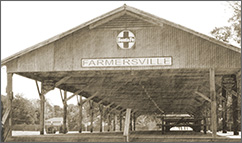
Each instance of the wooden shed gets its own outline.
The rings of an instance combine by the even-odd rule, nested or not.
[[[130,119],[134,119],[138,116],[144,114],[157,114],[164,116],[167,114],[188,114],[199,120],[198,123],[206,129],[210,126],[213,138],[216,138],[217,126],[217,100],[222,98],[224,103],[226,103],[226,94],[233,94],[234,126],[234,133],[238,135],[238,96],[241,95],[238,89],[241,85],[240,81],[241,71],[241,49],[232,45],[227,44],[205,35],[158,17],[129,6],[125,5],[89,21],[65,32],[17,53],[1,61],[1,66],[7,65],[7,94],[9,98],[9,114],[4,116],[9,119],[10,134],[11,136],[12,114],[11,104],[13,99],[12,86],[12,78],[13,74],[17,74],[41,82],[41,89],[39,93],[41,101],[41,127],[40,134],[44,134],[44,107],[45,95],[48,91],[58,88],[64,91],[63,101],[64,107],[64,125],[66,124],[67,100],[77,95],[86,97],[87,99],[83,101],[79,97],[80,115],[80,127],[79,132],[82,132],[81,124],[82,120],[82,104],[88,102],[99,104],[101,113],[104,109],[109,111],[122,114],[125,110],[125,125],[123,131],[125,136],[129,136]],[[74,93],[71,97],[67,97],[66,91]],[[224,119],[224,130],[226,130],[226,122]],[[209,119],[211,124],[206,124]],[[223,108],[226,108],[226,104],[223,104]],[[135,129],[135,121],[133,127]]]

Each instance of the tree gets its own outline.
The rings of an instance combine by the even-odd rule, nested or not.
[[[241,2],[239,1],[232,1],[228,2],[229,6],[233,11],[233,15],[228,21],[230,25],[229,26],[219,27],[215,27],[211,32],[211,33],[215,38],[220,40],[224,42],[232,42],[234,41],[238,43],[239,44],[241,44]]]
[[[12,104],[13,112],[13,124],[24,124],[22,123],[29,124],[34,124],[35,120],[34,122],[35,109],[33,107],[32,103],[28,100],[23,97],[23,95],[19,94],[17,94],[13,100],[13,106]]]

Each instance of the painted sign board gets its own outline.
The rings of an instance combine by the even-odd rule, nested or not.
[[[145,66],[171,66],[172,64],[172,57],[150,57],[148,58],[109,58],[91,59],[82,59],[81,64],[82,67],[128,67]]]
[[[117,42],[118,46],[122,49],[130,49],[134,46],[135,42],[135,36],[133,32],[132,34],[132,32],[128,30],[123,30],[125,31],[120,32],[117,37]]]

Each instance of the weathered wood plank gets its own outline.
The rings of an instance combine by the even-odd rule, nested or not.
[[[89,101],[95,97],[100,93],[98,91],[94,93],[94,94],[83,101],[83,104]]]
[[[209,70],[210,80],[209,78],[210,82],[210,89],[211,105],[211,121],[212,137],[215,138],[216,138],[217,134],[217,112],[216,114],[217,110],[216,99],[215,82],[215,70],[216,69],[212,68]]]
[[[120,111],[119,116],[119,124],[120,128],[119,128],[121,132],[122,130],[122,122],[123,116],[122,111]]]
[[[129,128],[130,124],[130,119],[131,113],[131,109],[127,108],[129,109],[126,109],[126,114],[125,119],[124,130],[123,134],[125,137],[125,141],[128,142],[129,142],[129,138],[130,134],[129,130],[130,126]]]
[[[12,134],[12,130],[13,122],[12,124],[13,120],[13,115],[12,115],[13,113],[12,108],[13,92],[13,73],[7,73],[7,90],[6,88],[8,103],[7,101],[8,105],[7,103],[7,109],[9,109],[9,124],[8,122],[9,128],[9,135],[11,138]]]
[[[62,79],[55,83],[56,88],[57,87],[68,80],[69,78],[70,80],[71,76],[67,76],[63,78]]]
[[[90,115],[91,113],[90,118],[90,123],[91,121],[90,129],[91,134],[93,131],[93,117],[94,113],[93,110],[94,106],[94,102],[91,100],[89,101],[90,109]]]
[[[65,89],[64,93],[64,97],[63,110],[63,126],[64,134],[68,133],[67,132],[67,123],[66,125],[67,121],[67,99],[66,101],[67,97],[67,92]]]
[[[76,95],[83,91],[82,89],[78,90],[74,93],[74,94],[69,97],[65,99],[67,101],[74,97]]]
[[[239,120],[238,115],[238,96],[232,96],[232,102],[233,118],[233,124],[234,128],[233,129],[234,135],[239,135],[239,127],[238,118]],[[237,82],[236,75],[232,75],[235,81],[235,82],[234,86],[233,86],[231,91],[235,91],[233,92],[237,93]]]
[[[222,112],[222,119],[223,117],[222,122],[222,127],[223,133],[227,133],[227,94],[226,96],[227,93],[225,89],[223,88],[222,89],[222,97],[224,97],[224,99],[222,99],[222,109],[223,107]],[[221,86],[223,87],[223,85]]]
[[[39,96],[40,98],[41,94],[37,80],[35,80],[36,85]]]
[[[210,99],[205,95],[197,91],[195,91],[195,93],[204,99],[210,102],[211,102],[211,99]]]
[[[44,124],[45,118],[44,120],[45,116],[44,118],[45,106],[45,98],[44,94],[41,94],[40,101],[40,135],[43,135],[44,133]]]
[[[82,131],[82,118],[83,120],[82,112],[82,108],[83,104],[82,101],[82,97],[83,96],[79,95],[79,99],[80,97],[79,101],[78,106],[79,104],[79,120],[78,124],[79,128],[79,133],[83,132]],[[77,96],[78,96],[78,95],[77,94]]]
[[[104,115],[103,111],[103,107],[100,103],[99,105],[99,109],[100,115],[100,132],[104,131],[103,130],[103,113]]]

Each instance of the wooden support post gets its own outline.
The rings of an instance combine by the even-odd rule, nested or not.
[[[166,133],[165,132],[164,117],[163,115],[162,117],[162,134]]]
[[[67,92],[65,89],[64,93],[64,97],[63,110],[63,133],[66,134],[67,132],[67,128],[66,124],[67,118],[67,99],[66,101],[67,97]]]
[[[133,116],[131,112],[130,119],[130,131],[132,131],[132,122]]]
[[[222,128],[223,132],[222,130],[223,133],[227,133],[227,94],[226,96],[227,93],[225,89],[223,88],[222,89],[222,95],[224,98],[222,100]],[[223,87],[223,85],[221,86]]]
[[[121,132],[122,130],[122,117],[123,119],[122,111],[120,111],[119,116],[120,129]]]
[[[42,93],[41,95],[40,100],[40,135],[44,135],[44,120],[45,116],[44,118],[45,105],[44,107],[45,103],[45,97]]]
[[[136,117],[134,112],[133,114],[133,129],[135,132],[136,125],[135,127],[136,121]]]
[[[239,135],[238,128],[239,128],[238,125],[238,96],[236,96],[232,95],[232,101],[233,117],[233,127],[234,135]],[[237,92],[237,82],[236,75],[231,75],[234,79],[234,86],[232,86],[232,92],[233,90],[236,94]]]
[[[82,131],[82,104],[83,106],[82,100],[82,96],[78,96],[80,97],[79,102],[79,123],[78,121],[79,125],[79,133],[83,132]]]
[[[130,121],[131,109],[128,108],[126,111],[125,121],[124,128],[124,133],[123,134],[125,138],[125,142],[129,142],[129,138],[130,134],[129,129]]]
[[[108,115],[108,131],[107,129],[108,132],[111,131],[111,113],[109,112],[109,108],[107,109]]]
[[[212,136],[214,138],[216,138],[217,130],[217,116],[216,109],[217,111],[216,105],[217,107],[216,102],[216,98],[215,83],[215,70],[216,69],[212,68],[209,70],[210,80],[209,78],[210,82],[210,90],[211,106],[211,120]]]
[[[8,102],[7,106],[9,107],[7,107],[9,110],[9,135],[7,135],[11,137],[12,135],[12,125],[13,127],[12,120],[13,120],[12,117],[13,119],[12,112],[12,104],[13,96],[12,83],[13,73],[7,73],[7,87],[6,89]]]
[[[43,135],[44,133],[44,129],[45,115],[44,117],[45,109],[45,94],[49,92],[49,91],[54,89],[55,87],[55,85],[52,80],[44,80],[41,84],[41,93],[37,82],[36,80],[36,84],[39,95],[40,99],[40,135]]]
[[[102,130],[103,128],[102,129],[103,116],[103,107],[100,103],[99,105],[100,117],[100,132],[104,131]]]
[[[94,116],[93,107],[94,109],[93,105],[93,101],[91,99],[89,102],[90,107],[90,111],[91,117],[90,115],[91,119],[90,123],[91,121],[90,130],[91,134],[93,131],[93,114]]]
[[[208,133],[207,132],[207,127],[206,123],[207,125],[206,117],[206,115],[203,119],[204,128],[203,129],[204,134]]]
[[[114,115],[113,124],[113,131],[116,131],[116,125],[117,121],[116,123],[117,119],[116,113],[112,114]]]

